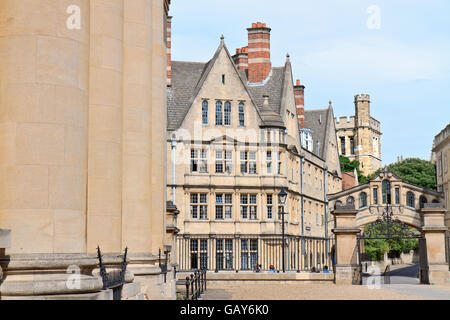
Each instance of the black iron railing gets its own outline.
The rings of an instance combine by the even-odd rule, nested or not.
[[[282,236],[250,235],[179,235],[177,239],[178,271],[187,271],[201,269],[218,272],[225,271],[241,271],[250,270],[266,271],[273,270],[277,273],[283,269]],[[296,236],[285,236],[285,253],[284,258],[286,271],[321,271],[326,266],[332,271],[334,248],[334,238],[320,238]]]
[[[197,270],[192,274],[190,276],[186,277],[186,291],[185,300],[196,300],[206,291],[207,281],[206,270],[204,269],[202,270]]]
[[[99,262],[100,274],[102,278],[103,284],[103,290],[109,289],[113,289],[113,300],[121,300],[122,290],[123,285],[126,284],[125,278],[127,267],[127,260],[128,248],[125,248],[125,253],[124,251],[123,259],[120,270],[113,270],[109,272],[106,271],[106,267],[103,261],[103,256],[101,252],[99,245],[97,248],[97,255]]]

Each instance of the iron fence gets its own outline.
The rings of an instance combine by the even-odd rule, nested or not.
[[[207,277],[206,270],[202,269],[204,270],[197,270],[192,274],[190,276],[186,277],[186,281],[185,285],[186,287],[186,291],[185,300],[198,300],[198,299],[206,290],[207,280],[206,275]]]
[[[178,235],[177,240],[178,271],[186,271],[200,269],[217,272],[222,271],[238,271],[254,270],[267,271],[272,269],[276,272],[282,270],[282,236],[250,235]],[[334,238],[321,238],[298,236],[285,236],[285,271],[321,271],[326,265],[330,271],[333,264]]]

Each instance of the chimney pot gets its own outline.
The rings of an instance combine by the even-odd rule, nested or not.
[[[252,24],[252,28],[248,28],[248,46],[245,50],[248,54],[248,82],[257,84],[262,83],[269,77],[272,67],[270,57],[270,33],[271,29],[267,27],[265,23],[257,22]]]

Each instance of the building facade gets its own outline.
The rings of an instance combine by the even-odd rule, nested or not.
[[[180,213],[177,219],[179,260],[180,269],[188,269],[197,267],[249,269],[256,263],[262,263],[263,252],[268,245],[260,237],[280,236],[282,232],[282,207],[278,202],[278,195],[283,187],[288,194],[285,209],[285,234],[291,236],[327,237],[327,190],[340,191],[341,177],[334,128],[329,130],[330,134],[323,133],[321,152],[303,147],[297,113],[298,101],[295,92],[289,55],[283,67],[272,67],[270,57],[270,28],[258,22],[248,29],[248,46],[237,50],[235,55],[231,57],[223,38],[210,62],[202,63],[171,61],[171,85],[168,89],[167,169],[168,181],[168,199],[176,205]],[[334,125],[331,111],[323,120]],[[229,261],[226,257],[236,257],[238,251],[241,258],[236,261]],[[328,137],[335,137],[332,142],[327,141]],[[334,148],[327,148],[329,143],[334,144]],[[334,152],[334,157],[325,156]]]
[[[351,160],[359,161],[360,165],[360,169],[364,175],[369,175],[375,172],[382,167],[381,152],[381,134],[380,122],[370,116],[370,96],[366,94],[355,95],[355,115],[349,118],[345,117],[340,117],[335,119],[336,127],[338,138],[339,154],[347,157]]]
[[[102,281],[98,274],[97,245],[111,268],[120,268],[121,260],[116,258],[127,246],[129,260],[127,282],[137,282],[139,297],[158,298],[171,296],[170,281],[164,284],[158,262],[159,250],[167,251],[165,218],[166,206],[166,174],[165,141],[166,113],[161,111],[166,104],[166,49],[165,25],[170,0],[150,0],[134,1],[110,0],[10,1],[0,1],[0,177],[0,228],[11,230],[10,247],[0,254],[4,277],[0,283],[0,297],[5,298],[37,298],[69,296],[73,298],[101,298]],[[68,286],[67,281],[72,274],[79,272],[80,285]]]
[[[449,172],[450,164],[449,160],[450,158],[450,123],[446,128],[442,130],[439,134],[435,136],[433,144],[432,155],[432,161],[436,166],[437,190],[444,194],[444,202],[446,210],[447,210],[445,219],[447,227],[450,227],[450,209],[449,205],[450,175],[450,170]]]

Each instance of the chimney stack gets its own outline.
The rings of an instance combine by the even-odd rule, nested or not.
[[[236,53],[233,57],[234,62],[238,70],[244,70],[248,69],[248,47],[242,47],[244,48],[240,48],[236,49]]]
[[[305,86],[300,83],[300,80],[296,80],[296,84],[294,87],[295,101],[297,112],[297,116],[300,128],[304,128],[305,121],[304,112],[304,92]]]
[[[271,71],[270,48],[270,33],[271,29],[267,27],[265,23],[258,22],[252,24],[252,27],[247,29],[248,31],[248,79],[249,83],[261,83],[269,77]]]
[[[168,16],[167,19],[167,27],[166,31],[167,41],[167,86],[170,87],[171,87],[171,32],[172,16]]]

